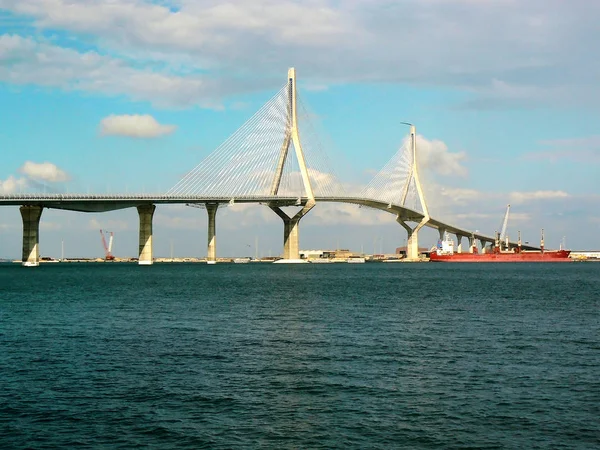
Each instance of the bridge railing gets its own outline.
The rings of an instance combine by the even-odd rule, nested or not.
[[[0,195],[0,200],[49,200],[51,201],[64,200],[153,200],[157,199],[162,200],[190,200],[227,202],[233,200],[252,200],[256,199],[263,200],[306,200],[306,197],[285,196],[253,195],[219,196],[207,196],[191,194],[187,195],[145,194],[114,194],[110,195],[96,194],[48,194],[32,193],[30,194],[14,194]]]

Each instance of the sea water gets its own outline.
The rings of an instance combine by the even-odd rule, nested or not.
[[[64,264],[29,269],[13,264],[0,264],[0,449],[9,448],[377,448],[597,448],[600,443],[600,264],[330,264],[326,265],[220,264],[157,264],[147,267],[116,263]]]

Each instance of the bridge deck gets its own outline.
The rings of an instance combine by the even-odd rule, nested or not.
[[[260,196],[247,196],[225,197],[186,195],[126,194],[108,195],[76,194],[14,194],[0,196],[0,206],[11,206],[34,205],[47,208],[68,210],[82,212],[104,212],[140,206],[150,204],[198,204],[215,203],[219,204],[256,203],[274,206],[304,206],[308,199],[304,197]],[[420,212],[398,205],[377,200],[350,196],[316,196],[315,201],[323,202],[349,203],[391,213],[406,221],[419,223],[425,216]],[[494,242],[494,237],[455,226],[431,217],[427,224],[428,227],[445,230],[452,234],[470,237],[487,242]],[[539,247],[523,246],[524,249],[536,249]]]

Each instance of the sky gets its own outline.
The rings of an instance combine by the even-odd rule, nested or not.
[[[336,177],[350,190],[360,191],[401,147],[409,130],[400,122],[411,122],[417,126],[419,166],[430,214],[439,220],[491,235],[501,227],[507,204],[512,204],[507,233],[513,238],[521,230],[524,240],[538,242],[541,227],[545,229],[546,247],[557,248],[561,243],[574,250],[600,250],[600,50],[600,3],[587,0],[344,0],[229,0],[0,0],[0,194],[31,192],[132,193],[164,193],[209,155],[285,85],[288,67],[296,67],[301,100],[308,105]],[[406,242],[406,233],[390,214],[343,204],[319,204],[300,222],[301,249],[347,248],[354,251],[391,253]],[[40,254],[59,258],[63,242],[66,258],[103,256],[99,229],[115,232],[114,255],[137,256],[138,216],[134,209],[95,214],[44,209],[40,226]],[[283,224],[265,205],[235,205],[220,209],[217,218],[217,251],[219,256],[274,256],[282,253]],[[207,211],[182,205],[158,206],[154,218],[154,256],[206,256]],[[0,258],[20,258],[22,225],[18,207],[0,207]],[[439,234],[433,229],[420,233],[421,246],[434,246]]]

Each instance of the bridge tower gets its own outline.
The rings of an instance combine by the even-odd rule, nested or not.
[[[414,182],[419,200],[423,210],[423,217],[414,227],[408,224],[406,219],[398,215],[396,221],[406,230],[408,235],[407,244],[407,259],[412,260],[417,260],[419,256],[418,233],[421,228],[426,225],[430,218],[426,201],[419,177],[417,154],[416,135],[416,127],[410,123],[410,149],[412,157],[412,163],[409,169],[408,177],[403,190],[400,205],[405,206],[408,193],[411,182]]]
[[[152,204],[137,205],[137,209],[139,217],[139,250],[138,265],[153,265],[153,245],[152,241],[153,235],[153,216],[156,209],[156,205]]]
[[[294,147],[295,155],[300,171],[303,185],[307,199],[306,203],[295,215],[291,217],[279,207],[272,204],[268,206],[284,221],[284,249],[283,258],[289,260],[299,259],[299,222],[315,205],[315,199],[300,139],[297,118],[296,68],[289,68],[288,73],[287,100],[287,117],[285,134],[276,170],[273,179],[269,195],[274,196],[278,194],[285,163],[288,155],[290,144]]]
[[[22,266],[29,267],[35,267],[39,265],[40,256],[39,253],[39,226],[43,208],[42,206],[32,205],[24,205],[20,207],[20,212],[22,217],[23,227],[22,252]]]

